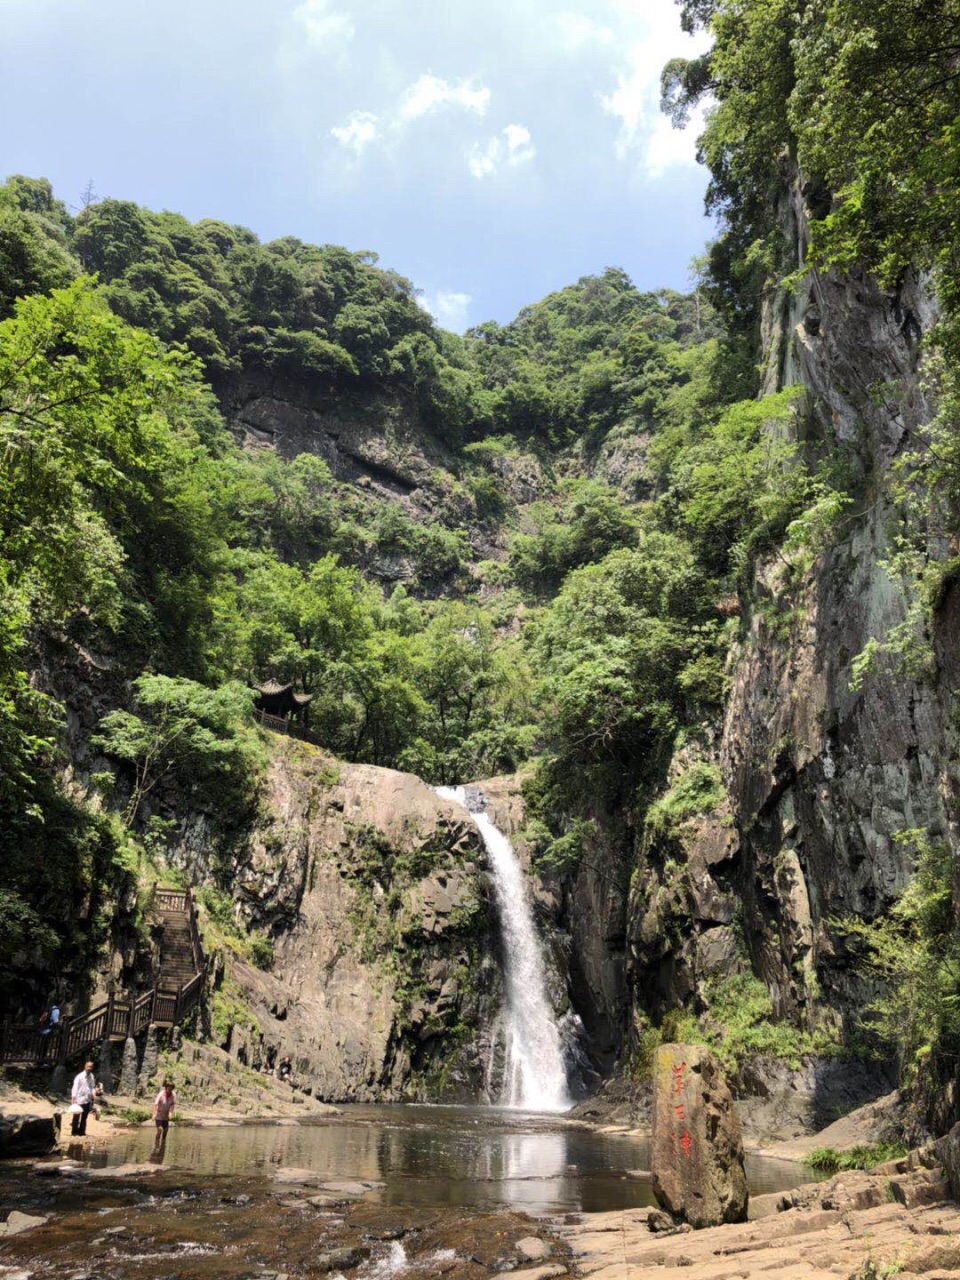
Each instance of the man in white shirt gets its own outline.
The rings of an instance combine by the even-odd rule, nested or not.
[[[93,1072],[93,1061],[87,1061],[82,1071],[78,1073],[73,1082],[71,1094],[72,1103],[79,1106],[82,1110],[72,1113],[71,1128],[71,1136],[85,1136],[87,1117],[95,1102],[97,1089],[96,1082]]]

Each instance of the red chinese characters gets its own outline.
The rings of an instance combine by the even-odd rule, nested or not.
[[[686,1106],[684,1102],[678,1101],[673,1104],[674,1120],[675,1127],[671,1137],[671,1145],[674,1155],[678,1155],[678,1148],[683,1151],[686,1158],[690,1158],[693,1141],[686,1123]],[[684,1061],[679,1064],[675,1064],[671,1066],[674,1082],[674,1097],[682,1097],[685,1081],[684,1077],[688,1066]]]

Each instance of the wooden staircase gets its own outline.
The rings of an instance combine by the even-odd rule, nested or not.
[[[151,913],[161,924],[159,971],[150,989],[138,995],[131,993],[124,997],[110,996],[106,1002],[78,1017],[63,1017],[56,1032],[44,1037],[37,1026],[5,1022],[0,1025],[0,1063],[35,1064],[60,1064],[77,1057],[104,1040],[124,1040],[137,1035],[149,1025],[168,1028],[178,1025],[200,1002],[206,968],[191,890],[158,889],[155,893]]]

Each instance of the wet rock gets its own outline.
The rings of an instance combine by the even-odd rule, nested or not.
[[[273,1174],[274,1181],[282,1183],[296,1183],[306,1185],[317,1185],[323,1180],[324,1174],[313,1170],[295,1167],[280,1167]]]
[[[533,1268],[516,1271],[512,1273],[515,1280],[552,1280],[556,1277],[562,1276],[567,1274],[566,1268],[561,1264],[555,1263]]]
[[[321,1253],[309,1264],[308,1274],[325,1274],[335,1271],[345,1271],[357,1266],[370,1257],[370,1249],[365,1246],[339,1248]]]
[[[39,1161],[32,1168],[33,1176],[47,1178],[59,1177],[76,1173],[83,1166],[76,1160],[62,1160],[60,1161]]]
[[[656,1058],[654,1112],[651,1151],[652,1186],[659,1205],[677,1218],[699,1227],[746,1220],[748,1199],[740,1128],[733,1100],[714,1056],[702,1046],[670,1044],[659,1047]]]
[[[12,1209],[4,1223],[0,1225],[0,1234],[7,1237],[17,1235],[45,1224],[48,1219],[44,1216],[34,1216]]]
[[[551,1252],[551,1247],[547,1242],[537,1237],[526,1237],[517,1242],[516,1247],[517,1253],[524,1259],[535,1261],[548,1257]]]
[[[16,1158],[27,1156],[45,1154],[53,1150],[58,1143],[54,1118],[24,1114],[26,1115],[0,1116],[0,1158]]]
[[[120,1179],[130,1177],[155,1176],[161,1172],[161,1166],[150,1162],[131,1162],[111,1167],[77,1170],[77,1172],[88,1178],[99,1179]]]

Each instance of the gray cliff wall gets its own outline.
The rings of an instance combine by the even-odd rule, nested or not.
[[[777,1013],[840,1025],[875,994],[830,928],[830,919],[852,912],[870,919],[890,904],[909,876],[909,853],[893,839],[898,831],[916,827],[953,839],[953,733],[949,692],[956,684],[960,631],[948,621],[960,608],[948,595],[936,627],[940,676],[930,683],[917,680],[890,664],[868,678],[859,692],[851,690],[852,662],[872,637],[882,637],[904,617],[907,603],[902,584],[891,581],[881,564],[890,554],[897,526],[882,481],[932,413],[921,371],[921,341],[937,318],[929,282],[912,274],[890,293],[865,276],[842,277],[810,271],[796,293],[772,292],[764,308],[764,392],[803,385],[795,426],[800,444],[843,461],[854,497],[828,548],[789,590],[784,564],[775,558],[757,566],[744,636],[731,658],[732,685],[720,738],[700,745],[700,758],[719,764],[729,800],[714,814],[687,824],[680,838],[688,868],[670,884],[663,872],[663,851],[647,850],[640,861],[631,910],[632,978],[642,1006],[662,1010],[710,975],[734,972],[743,963],[730,925],[737,912],[752,967],[768,983]],[[796,184],[782,203],[781,220],[800,267],[807,251],[807,215]]]

